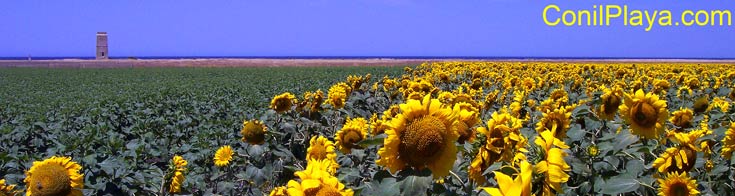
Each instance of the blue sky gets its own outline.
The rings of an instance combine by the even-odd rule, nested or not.
[[[735,58],[735,27],[655,27],[647,33],[642,27],[633,27],[617,24],[607,27],[548,27],[541,18],[543,7],[554,3],[563,9],[592,9],[592,5],[607,4],[627,5],[640,9],[670,9],[674,11],[685,9],[735,9],[728,1],[661,0],[657,1],[585,0],[474,0],[451,1],[425,0],[329,0],[297,1],[285,0],[195,1],[191,0],[129,1],[87,1],[77,0],[55,1],[26,0],[2,2],[0,12],[0,56],[93,56],[96,31],[107,31],[110,37],[110,55],[114,57],[145,56],[492,56],[515,57],[598,57],[703,58]]]

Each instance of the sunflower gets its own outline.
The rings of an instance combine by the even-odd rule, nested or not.
[[[499,147],[503,148],[502,153],[502,160],[509,161],[513,158],[517,151],[525,152],[526,151],[525,147],[527,143],[527,139],[520,133],[520,129],[523,125],[521,120],[510,115],[511,114],[494,112],[491,116],[491,119],[487,123],[487,128],[483,127],[478,128],[478,132],[484,134],[487,138],[486,144],[495,143],[490,137],[498,138],[497,133],[502,134],[501,137],[504,145],[492,144],[495,148]]]
[[[654,82],[654,88],[653,92],[658,94],[659,93],[666,93],[666,91],[670,88],[671,84],[668,81],[668,80],[655,79]]]
[[[551,100],[559,105],[563,106],[567,104],[569,100],[567,91],[565,89],[561,88],[557,89],[555,89],[551,94],[549,98]]]
[[[511,178],[511,177],[501,172],[495,171],[495,177],[498,184],[498,188],[483,188],[484,191],[492,196],[530,196],[531,194],[532,177],[533,173],[533,166],[525,160],[520,163],[520,170],[515,178]]]
[[[84,183],[83,174],[78,173],[83,167],[68,157],[59,157],[53,156],[53,157],[40,161],[34,161],[32,166],[29,170],[25,172],[26,177],[24,181],[27,186],[26,194],[27,196],[36,195],[54,195],[81,196]]]
[[[0,195],[5,196],[13,196],[19,194],[19,190],[15,190],[15,186],[17,185],[7,185],[4,179],[0,179]]]
[[[598,114],[602,119],[609,120],[613,120],[615,116],[622,101],[623,95],[622,89],[618,87],[614,87],[610,89],[605,88],[602,96],[601,97],[602,104],[600,106],[598,110]]]
[[[339,168],[339,164],[337,162],[335,150],[335,144],[326,138],[322,136],[313,136],[310,141],[310,145],[307,150],[306,159],[308,162],[326,160],[331,162],[329,169],[327,169],[331,174],[335,173],[337,168]]]
[[[341,151],[346,154],[349,154],[353,148],[359,149],[363,148],[360,146],[356,144],[365,139],[367,135],[367,130],[368,126],[367,121],[363,118],[357,118],[351,119],[348,117],[342,129],[341,129],[335,134],[336,145],[339,149]]]
[[[178,155],[175,155],[172,160],[172,168],[174,169],[169,188],[169,192],[172,193],[177,193],[181,192],[181,187],[185,179],[184,173],[188,171],[186,167],[188,163],[184,158]]]
[[[672,116],[669,120],[671,121],[671,123],[680,128],[690,128],[692,125],[693,116],[693,112],[691,109],[685,108],[681,108],[677,111],[672,112]]]
[[[453,111],[457,114],[458,120],[458,129],[457,131],[459,135],[458,142],[463,145],[465,141],[474,142],[475,134],[473,127],[480,121],[478,110],[469,103],[462,102],[454,105]]]
[[[348,97],[351,93],[352,90],[350,86],[343,82],[341,82],[334,85],[329,88],[328,93],[327,103],[331,105],[336,109],[338,109],[343,108],[346,101],[347,101]]]
[[[543,149],[541,149],[545,154],[545,158],[536,165],[535,171],[538,173],[545,173],[545,179],[543,188],[544,192],[544,195],[553,195],[552,190],[558,193],[562,193],[561,184],[567,182],[569,178],[569,174],[565,173],[571,171],[571,167],[567,164],[563,158],[567,156],[567,153],[562,150],[570,148],[564,142],[555,137],[551,131],[547,130],[541,132],[534,142]]]
[[[697,99],[696,100],[693,105],[693,111],[696,113],[702,113],[709,110],[709,98],[708,94]]]
[[[216,166],[222,167],[228,165],[232,159],[234,154],[232,149],[231,146],[227,145],[219,148],[216,152],[214,158],[214,162]]]
[[[658,190],[658,196],[678,196],[682,195],[687,196],[695,196],[699,194],[699,192],[697,189],[697,185],[696,180],[692,179],[685,173],[679,173],[673,172],[668,174],[665,178],[656,180],[659,182],[660,186]]]
[[[267,131],[267,127],[261,122],[257,120],[252,120],[248,121],[243,121],[243,126],[240,132],[242,136],[242,140],[243,142],[247,142],[253,145],[257,145],[262,144],[265,142],[265,134]]]
[[[328,195],[352,196],[354,193],[352,189],[345,188],[345,185],[340,182],[337,178],[325,170],[330,167],[330,161],[326,160],[321,160],[317,161],[308,162],[306,170],[296,172],[295,174],[301,181],[291,180],[287,183],[287,195],[294,196]]]
[[[710,110],[714,108],[718,108],[721,109],[722,112],[728,112],[729,110],[730,104],[728,100],[727,100],[723,97],[716,97],[712,100],[712,104],[709,106],[708,110]]]
[[[696,161],[696,152],[688,147],[684,146],[679,146],[677,147],[670,147],[653,162],[653,167],[658,169],[656,170],[662,173],[674,172],[686,172],[690,171],[693,167]]]
[[[373,114],[370,119],[370,132],[372,136],[375,136],[384,133],[389,127],[389,116],[385,115],[382,115],[380,119],[379,117],[378,119],[377,114]]]
[[[727,159],[730,159],[732,154],[735,149],[735,122],[730,122],[731,124],[729,128],[725,133],[725,135],[722,141],[722,147],[721,156]]]
[[[685,95],[690,96],[694,93],[693,92],[688,86],[684,85],[680,87],[679,88],[677,91],[677,96],[678,98],[682,98],[684,92],[688,94]]]
[[[287,189],[287,187],[285,186],[280,186],[278,187],[274,187],[276,188],[272,189],[269,195],[270,196],[288,196]]]
[[[621,117],[631,125],[631,133],[637,135],[650,139],[659,138],[659,136],[663,131],[668,114],[667,105],[665,100],[659,100],[658,96],[652,93],[645,94],[641,89],[632,94],[625,93],[624,104],[620,105],[620,109]]]
[[[401,113],[391,120],[391,127],[386,131],[387,137],[384,141],[384,145],[378,152],[380,159],[376,161],[377,164],[386,167],[394,173],[407,167],[411,167],[420,170],[426,168],[430,169],[434,175],[434,179],[438,179],[448,175],[450,169],[451,169],[456,158],[457,149],[455,143],[458,139],[457,126],[457,118],[451,109],[442,106],[438,99],[431,99],[428,94],[422,101],[414,100],[408,100],[407,103],[400,105]]]
[[[185,181],[185,177],[182,171],[175,171],[173,177],[172,175],[171,182],[169,188],[169,192],[172,193],[177,193],[181,192],[181,187],[184,181]]]
[[[561,138],[562,139],[566,137],[566,131],[569,129],[571,122],[570,118],[572,113],[572,110],[565,107],[561,107],[552,111],[546,111],[541,115],[543,116],[536,125],[536,129],[539,133],[545,130],[551,130],[557,138]]]
[[[482,185],[486,184],[487,182],[483,175],[484,171],[491,165],[499,160],[501,156],[504,151],[505,145],[504,136],[501,128],[489,129],[489,130],[481,126],[478,130],[479,131],[486,135],[486,142],[484,146],[480,148],[477,154],[472,161],[468,169],[468,173],[470,177],[470,179]]]
[[[279,95],[277,95],[272,99],[270,104],[270,108],[275,110],[276,112],[281,113],[290,110],[294,103],[298,102],[297,101],[294,95],[289,92],[286,92]]]

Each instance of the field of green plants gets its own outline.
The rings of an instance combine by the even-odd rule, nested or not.
[[[122,193],[151,194],[160,192],[162,180],[173,155],[183,155],[193,166],[189,170],[185,192],[198,194],[216,192],[224,194],[247,191],[254,192],[265,191],[247,183],[254,182],[262,183],[274,179],[274,168],[263,168],[262,163],[236,171],[222,170],[212,165],[212,156],[217,148],[222,145],[240,146],[240,130],[244,119],[258,118],[266,113],[265,109],[273,96],[285,91],[297,93],[328,88],[331,84],[344,79],[349,75],[364,75],[368,73],[378,76],[397,76],[403,71],[403,67],[314,67],[308,68],[276,67],[264,68],[147,68],[125,69],[72,69],[6,68],[0,69],[0,155],[0,179],[5,179],[8,184],[23,184],[24,173],[35,162],[57,155],[70,156],[83,167],[85,194]],[[248,151],[242,150],[242,154],[262,154],[263,148],[254,147]]]
[[[735,64],[654,63],[476,62],[435,62],[407,67],[235,68],[83,69],[0,69],[0,193],[24,192],[28,195],[134,194],[139,195],[269,195],[273,196],[356,195],[645,195],[728,195],[735,190],[735,106]]]

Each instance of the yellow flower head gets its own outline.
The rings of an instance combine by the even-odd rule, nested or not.
[[[498,161],[505,150],[505,137],[503,131],[509,131],[508,126],[498,123],[498,125],[494,125],[496,121],[506,120],[502,119],[501,115],[493,114],[494,119],[491,119],[489,124],[493,124],[493,128],[490,129],[483,127],[478,128],[478,131],[482,133],[486,136],[486,143],[481,147],[468,168],[468,172],[470,179],[482,185],[486,184],[486,180],[482,174],[489,166]],[[506,114],[508,119],[513,118]]]
[[[444,107],[438,99],[431,99],[428,94],[422,101],[414,100],[408,100],[407,103],[399,105],[401,113],[391,120],[391,128],[386,131],[387,137],[384,141],[384,145],[378,152],[380,158],[376,163],[388,168],[392,172],[396,172],[407,167],[412,167],[420,170],[426,168],[431,170],[435,179],[442,178],[448,174],[456,158],[457,149],[454,143],[458,140],[457,125],[457,118],[452,109]]]
[[[522,161],[520,164],[520,171],[515,178],[511,178],[511,177],[501,172],[495,171],[495,177],[498,184],[498,188],[483,188],[483,190],[492,196],[531,196],[531,189],[533,170],[533,166],[526,161]]]
[[[598,114],[602,119],[609,120],[613,120],[617,112],[619,107],[622,103],[623,95],[622,89],[618,87],[614,87],[611,89],[604,89],[604,93],[601,97],[602,104],[600,106],[598,110]]]
[[[316,161],[326,160],[331,162],[329,169],[327,169],[331,174],[335,173],[337,168],[339,168],[339,164],[337,162],[337,156],[335,152],[335,144],[326,138],[322,136],[313,136],[310,141],[310,145],[308,149],[307,148],[307,153],[306,158],[307,162]]]
[[[174,170],[174,175],[172,175],[171,184],[170,182],[169,188],[169,192],[172,193],[178,193],[181,191],[181,187],[183,183],[185,180],[184,174],[187,170],[186,166],[187,166],[188,162],[182,157],[178,155],[175,155],[172,160],[172,162]]]
[[[20,191],[19,190],[15,190],[15,186],[17,185],[7,185],[4,179],[0,179],[0,195],[5,196],[13,196],[19,194]]]
[[[687,108],[681,108],[681,109],[672,113],[672,117],[669,119],[671,123],[680,128],[690,128],[692,125],[693,115],[693,111]]]
[[[571,171],[571,167],[567,164],[563,158],[567,156],[567,153],[562,150],[569,148],[564,142],[555,137],[551,131],[547,130],[541,132],[534,142],[539,146],[540,146],[545,153],[545,159],[541,161],[537,164],[535,169],[537,173],[545,173],[544,191],[545,195],[552,195],[552,190],[562,194],[561,184],[568,181],[569,176],[566,172]]]
[[[350,86],[343,82],[340,82],[330,87],[328,91],[328,96],[327,103],[332,105],[335,109],[339,109],[344,107],[344,105],[348,98],[351,93],[352,90]]]
[[[569,129],[571,122],[570,118],[572,113],[572,110],[565,107],[561,107],[552,111],[544,111],[543,116],[540,121],[536,124],[536,128],[537,132],[541,132],[545,130],[550,130],[559,138],[566,138],[566,131]]]
[[[73,161],[68,157],[59,157],[53,156],[53,157],[40,161],[34,161],[32,166],[26,173],[25,183],[27,188],[26,193],[27,196],[36,195],[56,195],[77,196],[81,196],[84,183],[83,174],[78,172],[83,168],[79,164]]]
[[[660,183],[660,187],[658,190],[658,196],[677,196],[682,195],[691,196],[695,196],[699,194],[699,192],[697,189],[697,185],[696,180],[692,179],[688,176],[686,172],[680,173],[673,172],[668,174],[665,178],[656,180]]]
[[[621,117],[630,124],[631,133],[649,139],[654,139],[659,138],[665,127],[665,122],[668,116],[667,104],[665,100],[660,100],[658,96],[652,93],[645,94],[641,89],[632,94],[625,94],[624,104],[620,106]]]
[[[169,188],[169,192],[172,193],[180,193],[181,191],[181,187],[185,180],[185,176],[184,176],[183,172],[179,171],[175,171],[173,176],[172,177],[171,182]]]
[[[337,132],[335,136],[336,141],[336,145],[339,149],[341,151],[346,154],[349,154],[353,148],[359,149],[363,148],[360,146],[356,144],[365,139],[367,135],[367,131],[368,127],[367,121],[363,118],[357,118],[351,119],[348,117],[342,129]]]
[[[715,97],[712,102],[713,103],[709,106],[708,110],[710,110],[714,108],[718,108],[721,109],[722,112],[728,112],[730,107],[730,102],[723,97]]]
[[[297,101],[294,95],[289,92],[286,92],[279,95],[277,95],[272,99],[270,104],[270,108],[275,110],[276,112],[281,113],[290,110],[294,103],[298,102]]]
[[[696,160],[696,156],[695,151],[685,146],[679,146],[677,147],[670,147],[653,162],[653,167],[658,169],[657,170],[662,173],[677,172],[686,172],[690,171],[693,167]]]
[[[735,122],[730,122],[731,124],[729,128],[725,133],[725,136],[722,141],[722,147],[721,156],[727,159],[730,159],[732,154],[735,149]]]
[[[480,120],[479,115],[479,111],[474,107],[470,104],[465,102],[461,102],[454,105],[453,109],[455,114],[457,114],[458,120],[458,129],[457,131],[459,135],[458,142],[463,145],[465,141],[473,141],[475,137],[475,133],[473,128]]]
[[[301,181],[291,180],[287,183],[287,194],[290,196],[300,196],[323,195],[330,195],[351,196],[355,193],[351,189],[345,188],[345,185],[341,183],[338,179],[327,171],[331,164],[331,162],[327,160],[315,161],[308,162],[306,170],[296,172],[295,174]]]
[[[708,111],[710,103],[709,102],[709,98],[708,94],[697,99],[696,100],[694,103],[693,107],[693,111],[696,113],[702,113],[706,111]]]
[[[233,157],[234,153],[231,147],[232,146],[227,145],[219,148],[216,152],[214,157],[214,161],[215,165],[221,167],[225,166],[229,164]]]
[[[263,144],[265,141],[265,134],[267,131],[267,127],[261,122],[257,120],[251,120],[249,121],[245,121],[244,120],[242,130],[241,128],[242,141],[245,142],[255,145]]]

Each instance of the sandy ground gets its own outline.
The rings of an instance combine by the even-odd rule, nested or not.
[[[578,62],[637,63],[710,63],[735,64],[735,60],[711,60],[689,59],[506,59],[494,59],[490,60],[484,59],[398,59],[377,58],[373,59],[148,59],[134,60],[130,59],[96,60],[66,59],[60,60],[0,60],[0,67],[39,67],[62,68],[95,68],[138,67],[265,67],[281,67],[326,66],[394,66],[417,65],[426,62],[455,61],[497,61],[530,62]]]

